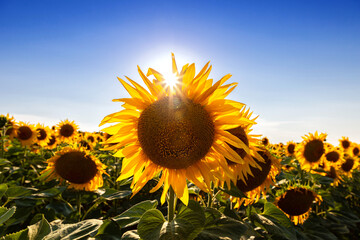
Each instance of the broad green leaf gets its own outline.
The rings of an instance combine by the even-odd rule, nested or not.
[[[204,229],[201,231],[195,239],[198,240],[207,240],[230,239],[238,239],[245,234],[248,229],[248,227],[243,223],[234,219],[225,216],[220,212],[215,209],[210,208],[206,208],[205,211],[206,220]]]
[[[255,224],[255,225],[260,227],[266,231],[267,231],[269,235],[273,237],[275,239],[286,239],[291,240],[296,239],[295,233],[290,231],[289,229],[279,224],[278,224],[271,219],[262,215],[258,214],[253,214],[251,217]]]
[[[32,194],[31,196],[33,197],[42,198],[51,198],[56,196],[63,192],[66,188],[67,187],[61,186],[59,187],[55,187],[48,189],[45,190],[37,193]]]
[[[20,186],[15,186],[13,187],[9,187],[6,192],[5,195],[10,199],[19,199],[25,197],[30,196],[32,192],[38,190],[34,188],[28,188]]]
[[[96,238],[104,239],[103,238],[107,239],[116,240],[120,239],[120,234],[121,230],[118,224],[115,222],[111,220],[105,220],[98,230],[96,236]]]
[[[60,201],[55,201],[55,200],[44,207],[47,209],[53,209],[56,213],[61,214],[65,216],[67,216],[73,212],[75,210],[71,208],[71,206],[64,202]]]
[[[79,239],[87,237],[96,232],[102,224],[103,222],[102,220],[94,219],[89,219],[73,224],[61,224],[57,226],[53,227],[53,229],[56,228],[56,230],[54,230],[48,235],[43,239],[45,240],[66,240]]]
[[[138,235],[137,230],[133,230],[125,232],[121,238],[121,240],[140,240],[140,236]]]
[[[260,215],[262,215],[269,218],[275,219],[283,226],[289,228],[293,227],[293,225],[289,218],[278,208],[273,204],[269,202],[266,202],[264,206],[264,210],[262,214]]]
[[[8,188],[7,184],[3,183],[4,184],[0,184],[0,200],[1,198],[6,192]]]
[[[150,240],[161,239],[160,237],[160,233],[164,224],[166,221],[163,215],[159,210],[155,209],[150,209],[143,214],[139,222],[138,227],[138,233],[141,238],[145,240]]]
[[[51,228],[50,225],[46,219],[42,215],[42,219],[38,222],[37,223],[30,226],[28,226],[28,234],[29,240],[41,240],[51,232]]]
[[[0,158],[0,166],[7,165],[11,165],[11,162],[6,159],[2,158]]]
[[[138,224],[139,221],[142,215],[148,210],[153,209],[157,207],[158,203],[156,200],[147,200],[142,202],[141,202],[133,206],[121,214],[113,218],[112,218],[121,228],[125,228],[133,225]]]
[[[3,240],[28,240],[28,229],[25,229],[21,230],[17,232],[9,234],[1,238]]]
[[[0,207],[0,225],[7,221],[10,217],[12,217],[16,210],[16,208],[14,205],[12,208],[8,209],[4,207]]]
[[[109,200],[122,199],[131,195],[132,193],[132,191],[128,190],[119,191],[115,189],[109,188],[107,189],[106,189],[105,193],[100,196],[100,198],[105,198],[103,199]]]

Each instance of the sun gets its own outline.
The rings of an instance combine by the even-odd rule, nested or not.
[[[169,89],[170,93],[174,93],[179,87],[180,83],[181,83],[179,77],[175,75],[177,74],[172,73],[168,73],[163,75],[164,79],[164,84],[166,89]]]

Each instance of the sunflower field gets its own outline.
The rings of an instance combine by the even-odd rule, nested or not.
[[[18,121],[13,116],[3,113],[0,118],[0,201],[0,238],[12,240],[22,239],[41,240],[73,239],[146,240],[167,239],[171,240],[264,239],[327,239],[360,239],[360,174],[359,167],[360,145],[342,136],[337,146],[326,142],[327,133],[314,132],[303,136],[303,142],[272,143],[271,138],[251,133],[257,118],[245,104],[229,99],[228,95],[235,89],[237,83],[226,83],[231,78],[230,73],[214,83],[209,77],[212,66],[207,63],[199,72],[195,72],[195,64],[186,64],[179,70],[172,54],[172,77],[166,77],[150,67],[146,74],[138,67],[138,71],[143,84],[128,78],[119,80],[130,96],[112,100],[122,103],[120,111],[104,117],[100,124],[104,128],[99,132],[82,132],[74,121],[64,120],[53,126]]]

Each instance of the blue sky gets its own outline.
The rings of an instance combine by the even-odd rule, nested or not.
[[[317,130],[328,133],[328,140],[333,143],[343,136],[348,136],[350,140],[360,143],[360,93],[360,1],[334,1],[328,0],[306,1],[180,1],[176,3],[169,1],[57,1],[0,1],[0,112],[14,115],[16,119],[33,123],[55,124],[64,119],[74,120],[82,130],[94,131],[104,116],[120,109],[120,103],[113,103],[111,99],[129,96],[115,77],[126,75],[135,80],[140,80],[136,66],[140,66],[145,71],[149,66],[162,72],[170,70],[171,52],[175,54],[179,66],[193,61],[199,70],[209,59],[213,67],[210,77],[217,79],[230,72],[233,76],[230,81],[238,82],[238,86],[229,98],[245,103],[259,116],[254,132],[267,136],[272,142],[300,141],[303,135]]]

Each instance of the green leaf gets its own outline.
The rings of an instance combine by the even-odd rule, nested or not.
[[[0,158],[0,166],[5,165],[11,165],[11,162],[6,159],[2,158]]]
[[[140,240],[140,236],[138,235],[137,230],[133,230],[125,232],[121,238],[121,240]]]
[[[206,208],[205,211],[206,220],[204,229],[201,231],[195,239],[198,240],[207,240],[230,239],[236,239],[236,240],[240,239],[240,236],[243,236],[248,229],[248,227],[243,223],[234,219],[225,216],[220,212],[215,209],[210,208]]]
[[[13,233],[7,235],[1,238],[1,239],[6,240],[28,240],[28,229],[23,229],[23,230]]]
[[[99,197],[102,198],[106,200],[110,200],[121,199],[130,196],[132,193],[132,191],[128,190],[119,191],[115,189],[109,188],[107,188],[104,194],[103,194]]]
[[[45,190],[38,193],[35,193],[31,195],[32,197],[43,198],[51,198],[56,196],[63,192],[66,188],[67,187],[61,186],[59,187],[55,187],[48,189]]]
[[[30,196],[33,191],[38,189],[32,188],[28,188],[20,186],[15,186],[13,187],[9,187],[6,192],[5,195],[10,199],[19,199],[25,197]]]
[[[16,210],[16,208],[14,205],[12,208],[8,209],[4,207],[0,207],[0,225],[7,221],[10,217],[12,217]]]
[[[264,211],[261,215],[272,219],[276,219],[282,226],[289,228],[293,227],[293,225],[289,218],[277,207],[272,203],[268,202],[267,201],[264,205]]]
[[[124,228],[138,224],[142,215],[148,210],[153,209],[157,207],[158,203],[156,200],[148,200],[141,202],[133,206],[121,214],[111,219],[116,222],[118,223],[121,228]]]
[[[102,224],[103,222],[102,220],[94,219],[89,219],[73,224],[58,224],[52,227],[53,229],[52,233],[51,233],[44,238],[44,240],[61,240],[80,239],[89,236],[97,231]]]
[[[138,233],[141,238],[145,240],[149,240],[160,239],[160,232],[162,229],[163,225],[166,221],[163,215],[159,210],[155,209],[150,209],[143,214],[139,222],[138,227]]]
[[[98,230],[95,238],[116,240],[120,239],[120,234],[121,230],[118,224],[115,222],[111,220],[105,220]]]
[[[38,222],[37,223],[30,226],[28,226],[28,234],[29,240],[41,240],[51,232],[51,228],[50,225],[46,219],[42,215],[42,219]]]
[[[0,200],[3,195],[4,195],[8,188],[7,184],[3,183],[4,184],[0,184]]]
[[[247,196],[236,187],[232,181],[231,182],[230,190],[225,182],[224,187],[225,188],[218,188],[222,191],[232,196],[240,198],[247,198]]]

